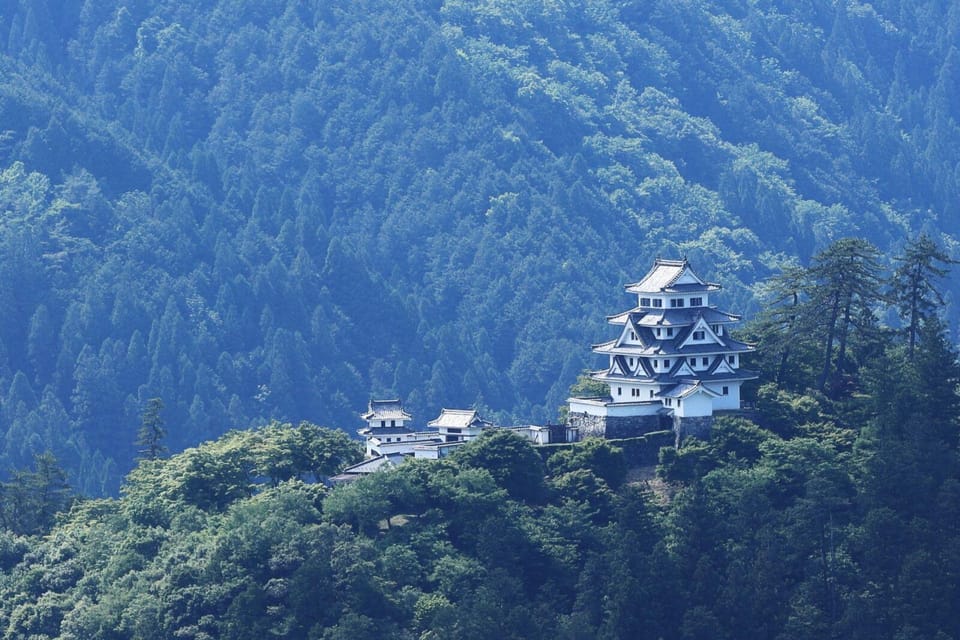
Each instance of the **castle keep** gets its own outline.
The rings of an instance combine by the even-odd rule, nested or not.
[[[594,352],[608,356],[608,367],[592,373],[591,378],[607,384],[609,396],[589,398],[569,398],[568,424],[579,428],[581,437],[596,435],[611,438],[630,437],[665,428],[674,428],[678,438],[684,435],[707,435],[715,411],[740,409],[740,388],[743,382],[757,377],[755,373],[740,368],[741,356],[754,350],[752,346],[731,337],[727,329],[741,317],[710,305],[710,295],[720,290],[720,285],[702,280],[685,260],[665,260],[657,258],[652,268],[641,281],[626,286],[627,292],[637,295],[637,307],[609,317],[607,322],[619,328],[619,336],[613,340],[592,347]]]

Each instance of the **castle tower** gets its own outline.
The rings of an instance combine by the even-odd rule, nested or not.
[[[710,303],[710,295],[720,290],[720,285],[702,280],[685,260],[665,260],[657,258],[652,268],[641,281],[625,286],[627,291],[637,295],[637,307],[607,318],[609,323],[619,328],[619,337],[593,347],[594,352],[608,356],[608,367],[592,373],[592,379],[608,384],[609,396],[601,398],[569,398],[569,422],[580,429],[581,435],[601,435],[607,437],[629,437],[668,427],[674,428],[679,436],[687,433],[705,435],[708,431],[715,411],[740,409],[740,388],[743,382],[757,377],[755,373],[741,368],[741,356],[754,350],[752,346],[731,337],[727,329],[741,317],[718,309]]]

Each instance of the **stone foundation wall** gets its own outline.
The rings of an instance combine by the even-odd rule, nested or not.
[[[669,422],[665,427],[659,415],[634,416],[630,417],[595,416],[584,413],[569,413],[568,418],[568,424],[579,428],[580,438],[597,437],[612,439],[633,438],[670,427]]]
[[[703,440],[709,439],[713,423],[713,417],[711,416],[681,418],[674,416],[673,421],[673,429],[676,435],[676,443],[678,447],[682,440],[691,435]]]

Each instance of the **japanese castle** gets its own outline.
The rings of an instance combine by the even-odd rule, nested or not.
[[[592,373],[591,378],[609,385],[609,396],[590,398],[569,398],[568,424],[578,427],[581,436],[596,435],[612,438],[629,437],[664,428],[674,428],[678,438],[684,435],[703,435],[709,432],[715,411],[740,410],[740,389],[743,382],[758,377],[755,373],[740,368],[742,355],[753,351],[754,347],[730,336],[727,328],[741,317],[710,305],[710,295],[720,290],[720,285],[704,281],[695,273],[686,260],[666,260],[657,258],[651,270],[640,281],[626,286],[626,291],[638,297],[636,308],[608,317],[609,323],[619,328],[619,336],[613,340],[592,347],[594,352],[608,356],[608,367]]]

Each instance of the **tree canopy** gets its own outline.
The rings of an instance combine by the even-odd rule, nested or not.
[[[549,421],[579,371],[596,366],[587,347],[603,333],[604,316],[623,307],[620,286],[645,272],[654,256],[689,257],[703,276],[724,285],[723,307],[750,315],[759,307],[751,287],[790,261],[803,265],[842,237],[868,240],[885,270],[905,239],[925,232],[949,259],[957,259],[958,86],[952,35],[958,9],[943,1],[813,2],[473,2],[228,2],[33,0],[7,3],[0,16],[0,318],[0,468],[27,468],[35,455],[51,449],[83,494],[113,494],[139,454],[136,432],[148,399],[163,398],[167,449],[177,452],[238,427],[309,420],[352,428],[368,397],[402,397],[417,420],[426,421],[444,406],[484,406],[499,423]],[[861,348],[860,316],[838,316],[835,339],[817,366],[827,388],[842,390]],[[953,305],[960,279],[931,276],[947,305]],[[909,300],[903,326],[916,336]]]

